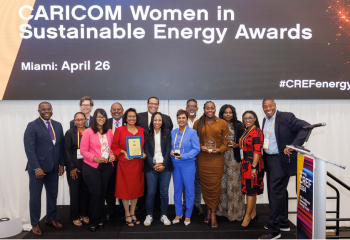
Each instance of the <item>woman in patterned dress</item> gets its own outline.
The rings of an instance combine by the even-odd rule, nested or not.
[[[241,175],[242,193],[246,195],[246,199],[247,205],[246,210],[246,214],[242,223],[241,229],[245,229],[249,227],[251,222],[255,220],[258,220],[258,216],[256,212],[256,196],[263,193],[264,185],[263,181],[264,175],[264,165],[262,157],[263,135],[259,125],[258,118],[255,112],[251,111],[246,111],[243,115],[243,122],[246,129],[241,137],[239,142],[241,150],[243,150],[243,158],[241,164]]]
[[[241,189],[240,156],[238,140],[242,136],[243,132],[243,125],[237,118],[236,113],[236,109],[231,105],[226,104],[221,107],[219,114],[219,118],[223,119],[227,122],[229,127],[229,131],[235,136],[235,142],[231,142],[232,146],[229,150],[224,153],[225,159],[224,173],[223,173],[221,185],[221,194],[220,201],[217,212],[217,216],[225,216],[231,221],[235,220],[239,221],[243,220],[245,212],[245,201]]]

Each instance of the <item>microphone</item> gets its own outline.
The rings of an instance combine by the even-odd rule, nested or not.
[[[319,124],[315,124],[303,127],[303,129],[308,130],[312,130],[314,128],[319,127],[326,126],[326,123],[317,123]]]

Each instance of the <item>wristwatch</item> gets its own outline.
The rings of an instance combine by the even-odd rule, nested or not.
[[[253,169],[257,169],[257,166],[254,167],[252,164],[251,167],[252,171]]]

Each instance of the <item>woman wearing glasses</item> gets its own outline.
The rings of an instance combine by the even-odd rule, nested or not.
[[[224,153],[229,149],[224,138],[229,131],[227,122],[226,121],[215,116],[216,108],[214,102],[209,101],[204,104],[204,114],[195,122],[194,127],[197,132],[200,142],[201,150],[198,156],[198,169],[203,197],[204,200],[207,207],[207,215],[204,221],[205,224],[211,223],[211,228],[217,228],[218,224],[216,218],[216,211],[220,200],[221,190],[221,183],[225,162]]]
[[[113,171],[113,161],[115,161],[115,157],[110,150],[112,144],[113,138],[112,130],[108,126],[106,111],[100,108],[95,110],[93,117],[94,117],[91,124],[91,128],[86,129],[83,136],[80,149],[81,154],[84,158],[83,173],[84,179],[88,187],[90,193],[89,214],[90,221],[89,228],[90,231],[95,232],[97,227],[102,229],[104,227],[105,213],[105,198],[109,180]]]
[[[263,138],[263,134],[260,128],[258,118],[255,112],[251,111],[246,111],[242,116],[245,130],[239,141],[240,147],[243,154],[241,164],[241,175],[242,193],[246,195],[246,214],[241,225],[241,229],[247,229],[253,221],[258,220],[258,216],[256,210],[256,196],[263,193],[264,185],[263,181],[264,175],[264,165],[262,157]]]
[[[127,152],[127,142],[126,137],[140,137],[141,139],[142,150],[144,150],[144,129],[140,127],[135,126],[137,119],[137,113],[134,108],[130,108],[124,112],[122,123],[123,122],[124,126],[120,127],[115,130],[112,148],[113,152],[118,159],[116,178],[115,197],[123,200],[123,204],[125,211],[125,221],[127,225],[131,227],[136,224],[140,224],[135,215],[135,209],[138,198],[144,195],[144,160],[146,156],[145,152],[141,152],[142,158],[129,158]]]
[[[89,224],[88,211],[89,191],[85,182],[82,174],[83,162],[83,157],[80,153],[80,144],[86,128],[85,126],[86,120],[85,114],[79,112],[74,115],[74,127],[68,130],[65,135],[64,141],[64,145],[65,151],[64,151],[66,163],[67,179],[69,185],[70,199],[70,217],[73,221],[74,225],[78,226],[82,226],[81,217],[85,224]]]

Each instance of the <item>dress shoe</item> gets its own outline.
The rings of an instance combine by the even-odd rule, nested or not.
[[[92,232],[96,232],[96,227],[90,227],[89,225],[88,229]]]
[[[99,223],[97,227],[100,229],[103,229],[104,228],[104,224],[100,225]]]
[[[32,232],[33,234],[41,236],[42,235],[42,231],[39,224],[35,225],[37,226],[32,226]]]
[[[259,217],[257,213],[253,219],[252,217],[250,222],[258,221],[256,222],[258,222]]]
[[[276,239],[281,238],[281,234],[280,233],[274,234],[268,233],[270,234],[265,234],[260,236],[258,239]]]
[[[75,219],[77,220],[73,220],[73,223],[74,225],[79,227],[82,226],[82,221],[81,223],[80,219]]]
[[[201,206],[202,205],[197,205],[199,206],[194,206],[194,208],[195,214],[196,214],[200,216],[200,215],[204,215],[204,212]]]
[[[63,226],[59,223],[55,221],[45,221],[45,224],[52,227],[57,228],[63,228]]]
[[[113,211],[112,213],[108,213],[106,217],[106,220],[110,220],[116,216],[116,215]]]
[[[242,226],[238,229],[241,230],[245,230],[249,228],[250,228],[252,221],[251,219],[247,226]]]

